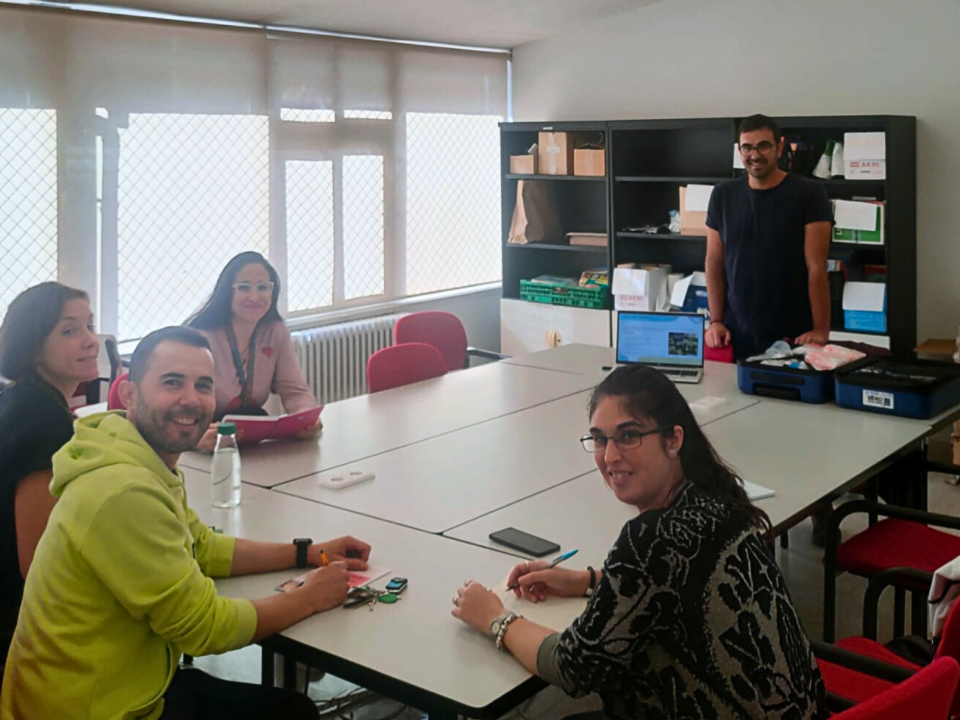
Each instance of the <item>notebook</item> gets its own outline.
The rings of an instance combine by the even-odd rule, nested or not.
[[[228,415],[223,418],[223,422],[233,422],[237,428],[237,440],[239,444],[253,444],[268,440],[287,438],[315,424],[323,409],[323,405],[296,413],[277,416],[260,416]]]

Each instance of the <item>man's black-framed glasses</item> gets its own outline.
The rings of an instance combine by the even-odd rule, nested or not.
[[[602,434],[589,434],[582,437],[580,441],[584,451],[592,453],[601,452],[606,449],[608,442],[612,441],[621,450],[631,450],[641,447],[644,437],[662,432],[659,427],[648,431],[644,431],[629,429],[616,433],[612,438]]]
[[[740,153],[744,156],[749,156],[755,152],[764,156],[769,155],[777,145],[766,140],[755,145],[747,144],[740,144],[739,147]]]

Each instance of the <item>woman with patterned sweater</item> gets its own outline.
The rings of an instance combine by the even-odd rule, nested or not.
[[[590,596],[585,612],[560,634],[504,611],[500,598],[476,582],[458,588],[453,615],[508,649],[530,671],[574,696],[599,693],[606,717],[632,720],[722,718],[761,720],[810,720],[826,717],[822,679],[781,574],[767,548],[763,532],[770,526],[766,513],[752,505],[732,470],[718,457],[674,384],[656,370],[639,365],[616,370],[595,389],[589,404],[591,429],[581,442],[594,455],[603,480],[620,501],[636,507],[640,513],[622,529],[601,570],[545,569],[545,562],[523,562],[514,568],[509,579],[528,602],[541,602],[551,597]]]

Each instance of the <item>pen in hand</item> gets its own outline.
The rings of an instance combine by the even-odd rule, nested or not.
[[[323,549],[320,549],[320,559],[323,568],[329,566],[329,562],[328,558]]]
[[[556,566],[577,554],[578,550],[576,548],[557,557],[541,570],[546,570]],[[520,587],[519,581],[507,587],[507,591],[512,591]]]

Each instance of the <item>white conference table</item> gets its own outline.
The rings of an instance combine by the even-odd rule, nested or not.
[[[757,397],[741,393],[738,388],[736,366],[728,363],[705,362],[703,380],[697,384],[678,383],[677,387],[693,409],[701,425],[707,423],[756,404],[761,400]],[[616,352],[614,348],[582,344],[571,344],[552,349],[504,359],[502,363],[537,369],[591,377],[596,385],[616,367]]]
[[[410,580],[398,604],[376,606],[375,610],[337,608],[304,620],[263,644],[267,647],[439,716],[498,717],[543,686],[507,653],[498,653],[490,639],[474,632],[450,616],[452,596],[468,576],[491,586],[503,579],[516,560],[512,557],[448,539],[248,485],[244,487],[243,504],[231,510],[214,509],[207,503],[208,482],[206,474],[186,468],[184,472],[191,504],[201,520],[228,533],[251,540],[284,541],[297,537],[312,537],[316,542],[350,534],[373,545],[372,561]],[[298,573],[294,569],[281,572],[216,580],[218,591],[226,596],[256,599],[274,594],[277,585]],[[570,622],[583,610],[583,601],[570,601],[559,613]],[[381,588],[388,577],[372,584]]]
[[[439,533],[596,469],[592,454],[584,452],[578,440],[589,430],[587,407],[590,391],[585,391],[370,457],[273,487],[278,491],[426,531]],[[708,425],[758,403],[756,399],[739,393],[727,366],[711,363],[708,388],[691,407],[700,425]],[[352,471],[376,474],[376,480],[338,490],[323,486],[326,480]],[[275,467],[286,473],[287,456],[274,454]],[[562,375],[553,371],[534,370],[547,375]],[[683,392],[697,386],[686,385]]]
[[[755,501],[770,517],[774,533],[787,529],[805,516],[819,500],[850,488],[873,474],[901,450],[912,445],[924,436],[925,428],[914,423],[890,422],[889,418],[851,411],[826,412],[819,406],[763,402],[705,426],[704,432],[722,458],[732,465],[743,479],[775,491],[775,496]],[[593,472],[445,532],[445,536],[519,556],[524,555],[490,542],[488,534],[510,526],[561,544],[563,550],[578,548],[585,564],[602,562],[624,523],[636,515],[636,510],[620,503],[605,487],[599,472]]]
[[[324,429],[316,441],[271,443],[241,449],[243,480],[248,483],[268,487],[341,466],[529,408],[591,388],[595,383],[594,379],[573,374],[544,372],[536,369],[501,363],[492,363],[467,370],[450,373],[442,377],[378,393],[360,396],[328,405],[322,415]],[[209,472],[210,455],[190,451],[182,456],[181,465]]]

